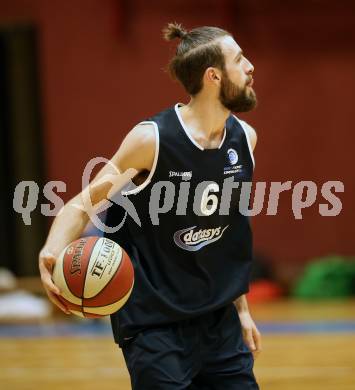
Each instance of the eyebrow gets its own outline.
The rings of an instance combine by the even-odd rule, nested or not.
[[[244,54],[242,50],[241,51],[240,50],[234,59],[236,59],[243,55]]]

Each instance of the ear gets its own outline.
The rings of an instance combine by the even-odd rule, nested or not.
[[[212,67],[208,67],[205,72],[205,77],[206,81],[211,82],[219,82],[221,79],[221,74],[219,70],[219,69]]]

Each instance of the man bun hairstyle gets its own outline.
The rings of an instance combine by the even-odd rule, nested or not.
[[[188,34],[186,30],[183,28],[181,24],[175,23],[169,23],[166,28],[163,29],[163,35],[165,39],[165,40],[170,41],[176,38],[182,39]]]
[[[217,67],[223,71],[225,67],[224,55],[217,39],[226,36],[231,36],[231,34],[225,30],[215,27],[207,27],[209,26],[199,27],[188,31],[183,28],[181,24],[175,23],[169,23],[166,28],[162,29],[165,40],[170,41],[179,37],[180,41],[177,46],[175,55],[168,64],[169,71],[172,77],[180,81],[188,93],[193,96],[200,92],[203,86],[203,74],[208,67]]]

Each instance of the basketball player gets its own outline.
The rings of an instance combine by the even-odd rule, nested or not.
[[[131,296],[125,306],[111,317],[114,337],[122,349],[131,378],[132,388],[136,390],[210,389],[231,390],[259,389],[253,373],[254,358],[261,350],[260,334],[249,312],[246,298],[252,257],[252,236],[248,219],[238,209],[238,186],[233,187],[230,210],[221,213],[221,193],[225,178],[231,178],[236,182],[251,181],[254,163],[253,152],[256,141],[255,130],[232,114],[251,110],[257,102],[252,86],[254,69],[230,33],[215,27],[200,27],[187,32],[179,24],[169,24],[165,30],[166,40],[179,39],[176,54],[169,64],[172,75],[181,82],[190,97],[188,105],[178,104],[137,125],[128,134],[110,162],[122,173],[118,183],[111,179],[116,175],[108,163],[85,190],[66,204],[54,221],[46,243],[40,254],[39,265],[43,283],[50,300],[64,311],[69,311],[58,299],[59,290],[51,280],[52,267],[63,248],[79,237],[90,218],[83,205],[83,195],[89,193],[94,204],[107,198],[114,185],[134,204],[141,221],[141,227],[129,216],[119,232],[105,235],[120,244],[131,258],[135,269],[135,285]],[[106,221],[107,226],[117,226],[125,212],[119,205],[109,208]],[[173,201],[168,208],[161,205],[163,192],[158,191],[163,188]],[[153,218],[149,206],[150,201],[159,205],[163,211]],[[137,188],[125,187],[131,178]],[[157,190],[159,198],[154,200]]]

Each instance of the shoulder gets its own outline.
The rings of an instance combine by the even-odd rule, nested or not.
[[[233,115],[243,128],[248,138],[249,138],[252,149],[253,150],[254,150],[257,142],[257,134],[255,129],[245,121],[240,119],[234,115]]]
[[[137,146],[148,147],[154,147],[156,139],[156,127],[154,122],[142,122],[138,124],[130,130],[125,139],[125,140],[134,142]]]
[[[130,168],[135,168],[139,171],[151,169],[154,160],[157,144],[157,136],[158,138],[156,127],[153,122],[141,122],[134,127],[128,132],[115,155],[115,158],[120,169],[124,171]]]

